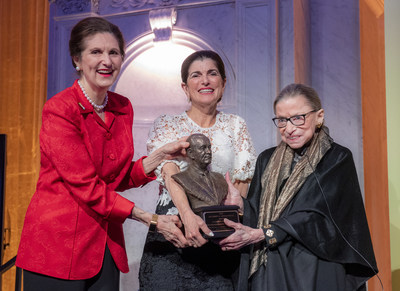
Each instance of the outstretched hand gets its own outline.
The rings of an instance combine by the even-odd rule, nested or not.
[[[220,241],[219,244],[224,251],[233,250],[237,250],[243,247],[248,245],[253,244],[262,240],[265,239],[262,229],[255,229],[244,225],[240,223],[236,223],[228,219],[224,219],[224,223],[228,226],[234,228],[235,232],[226,238]]]
[[[157,231],[162,234],[165,238],[167,240],[172,243],[175,247],[181,248],[185,247],[189,245],[188,242],[182,232],[180,228],[182,227],[182,223],[178,217],[179,216],[173,215],[159,215],[158,220],[157,227]]]

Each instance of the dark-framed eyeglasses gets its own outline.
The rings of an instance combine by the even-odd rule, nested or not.
[[[305,124],[306,116],[311,113],[315,112],[318,110],[313,110],[303,114],[292,116],[288,118],[280,117],[276,117],[271,120],[275,123],[274,124],[279,128],[283,128],[286,127],[288,121],[290,121],[293,125],[298,126],[304,125]]]

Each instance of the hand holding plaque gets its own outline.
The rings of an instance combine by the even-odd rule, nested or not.
[[[214,234],[214,238],[223,238],[233,233],[234,229],[224,224],[224,218],[237,222],[239,221],[238,206],[230,206],[220,205],[227,194],[228,190],[228,186],[223,175],[219,173],[209,171],[207,166],[211,163],[212,157],[210,140],[204,134],[192,134],[187,140],[190,146],[186,149],[189,160],[189,166],[187,170],[173,175],[172,178],[184,189],[194,213],[200,216]]]

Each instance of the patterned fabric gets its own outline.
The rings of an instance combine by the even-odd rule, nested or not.
[[[195,133],[200,133],[205,135],[210,139],[212,147],[212,162],[210,166],[210,171],[218,172],[224,175],[229,171],[232,181],[245,181],[252,178],[256,159],[256,154],[245,122],[240,116],[218,112],[215,124],[209,128],[202,128],[189,118],[185,111],[181,114],[175,116],[161,115],[155,122],[149,133],[149,137],[147,143],[147,148],[149,153],[167,143]],[[161,206],[166,206],[171,202],[171,198],[166,188],[162,186],[158,203]],[[186,170],[188,162],[183,158],[173,162],[179,166],[181,171]],[[155,171],[159,183],[163,186],[163,180],[161,176],[162,163]],[[166,214],[178,214],[177,208],[171,206]]]
[[[125,248],[122,224],[131,213],[134,203],[115,192],[142,185],[154,179],[145,175],[141,160],[132,162],[134,152],[132,133],[133,112],[131,104],[128,99],[115,93],[108,92],[109,102],[105,110],[105,122],[95,113],[76,82],[73,86],[64,90],[47,101],[43,109],[40,137],[41,161],[41,168],[36,190],[26,213],[16,265],[26,270],[58,278],[79,280],[91,278],[101,270],[106,243],[118,268],[123,272],[129,271]]]
[[[209,242],[199,248],[190,247],[182,249],[176,248],[157,233],[148,233],[140,266],[139,277],[141,291],[150,290],[234,290],[232,278],[238,268],[240,256],[238,251],[223,252],[219,246],[213,242]],[[218,112],[215,125],[210,128],[201,128],[184,113],[176,116],[168,116],[164,115],[158,118],[150,132],[148,142],[148,151],[151,152],[166,143],[194,133],[202,133],[210,139],[212,147],[212,163],[209,171],[217,172],[224,174],[229,170],[232,180],[247,180],[252,178],[256,159],[255,151],[245,123],[243,119],[235,115]],[[164,184],[160,172],[163,165],[162,163],[155,172],[161,185],[161,193],[156,210],[157,214],[179,214]],[[180,166],[182,172],[187,166],[187,160],[181,159],[174,162]],[[158,278],[168,278],[162,281]]]

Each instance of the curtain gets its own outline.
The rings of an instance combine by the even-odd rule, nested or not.
[[[364,163],[365,205],[376,258],[378,266],[380,279],[376,276],[368,282],[368,291],[382,291],[381,281],[386,291],[392,290],[391,285],[390,230],[387,152],[386,104],[385,57],[384,18],[384,0],[359,0],[360,34],[361,83],[362,97],[363,139]]]
[[[26,209],[35,190],[35,186],[38,176],[40,159],[38,135],[41,123],[41,110],[46,100],[47,82],[47,67],[49,4],[48,0],[37,0],[33,1],[19,0],[0,0],[0,53],[2,61],[0,68],[0,133],[7,134],[7,141],[5,197],[5,216],[6,240],[7,246],[1,259],[3,264],[16,255]],[[15,272],[15,267],[3,274],[1,290],[14,290]]]

